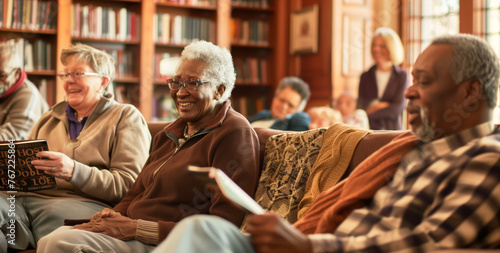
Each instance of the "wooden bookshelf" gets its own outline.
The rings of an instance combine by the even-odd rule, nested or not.
[[[23,68],[28,75],[28,79],[36,85],[44,96],[49,105],[53,105],[55,101],[54,95],[56,91],[55,78],[56,71],[57,31],[56,27],[57,23],[57,1],[50,0],[28,1],[14,1],[2,0],[2,12],[0,18],[0,39],[16,45],[17,50],[22,58],[22,63]]]
[[[279,43],[286,43],[286,33],[276,28],[285,25],[277,19],[286,17],[287,1],[269,0],[269,7],[263,7],[236,5],[230,0],[202,0],[203,4],[194,4],[194,0],[181,0],[179,4],[169,0],[38,0],[38,2],[50,1],[55,4],[54,27],[45,29],[34,29],[30,27],[10,27],[0,26],[0,38],[24,38],[31,42],[38,39],[51,43],[50,57],[51,65],[50,69],[32,69],[27,72],[30,79],[36,83],[45,80],[50,106],[64,99],[64,92],[62,82],[56,78],[56,73],[64,68],[59,59],[62,50],[77,42],[85,43],[106,50],[122,50],[119,54],[130,53],[133,60],[131,69],[125,72],[119,71],[113,83],[127,102],[134,104],[143,114],[147,121],[152,121],[157,110],[153,102],[157,94],[169,94],[165,76],[158,78],[156,71],[156,54],[164,54],[179,55],[184,47],[191,40],[171,41],[165,42],[156,39],[154,15],[167,13],[172,16],[184,16],[191,23],[199,25],[209,20],[211,31],[209,35],[203,33],[201,26],[197,28],[199,32],[191,35],[192,40],[202,36],[217,45],[230,49],[234,59],[254,57],[258,61],[266,61],[267,78],[260,78],[247,82],[238,81],[232,99],[236,100],[242,97],[256,97],[260,107],[268,107],[270,95],[279,79],[284,76],[285,66],[278,58],[286,59],[286,48],[278,47]],[[98,7],[103,11],[112,9],[117,13],[123,8],[136,14],[135,36],[125,39],[101,34],[89,36],[75,33],[75,6],[89,6],[89,11]],[[231,17],[237,17],[267,21],[268,43],[246,43],[231,41]],[[102,24],[96,20],[92,25]],[[237,108],[241,101],[233,105]]]
[[[155,9],[153,17],[153,27],[152,31],[154,46],[154,55],[152,60],[154,68],[153,96],[151,102],[151,110],[150,120],[168,121],[176,118],[176,112],[170,97],[169,90],[166,83],[166,79],[172,75],[179,62],[179,56],[185,46],[189,43],[196,40],[204,40],[209,41],[215,44],[229,48],[229,41],[225,33],[228,28],[225,26],[228,20],[229,4],[229,0],[182,1],[158,0],[155,4]]]
[[[235,65],[235,69],[237,74],[236,86],[232,98],[232,104],[235,109],[247,117],[250,117],[259,111],[270,107],[273,87],[277,82],[275,72],[276,61],[275,57],[276,43],[276,39],[278,28],[276,20],[277,5],[280,0],[268,0],[264,1],[256,0],[251,1],[231,0],[231,6],[230,29],[231,49]]]

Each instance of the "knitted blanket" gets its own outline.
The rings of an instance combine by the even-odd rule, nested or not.
[[[370,199],[378,189],[387,183],[393,176],[403,157],[415,147],[418,139],[411,132],[404,132],[389,143],[367,158],[352,172],[350,176],[330,189],[319,195],[305,216],[294,224],[296,228],[306,234],[319,233],[333,233],[341,222],[349,215],[351,211],[364,206],[366,201]]]
[[[323,136],[327,129],[323,128],[302,132],[281,134],[270,137],[266,145],[266,154],[264,160],[264,166],[262,171],[254,198],[264,209],[279,215],[293,224],[297,220],[298,204],[304,195],[306,182],[309,176],[309,172],[317,158],[323,143]]]
[[[323,136],[323,144],[317,159],[312,168],[306,183],[306,187],[304,196],[299,204],[298,219],[302,218],[310,207],[312,203],[320,193],[334,186],[340,179],[350,164],[354,151],[360,140],[364,138],[369,132],[369,131],[342,124],[335,124],[330,126]]]

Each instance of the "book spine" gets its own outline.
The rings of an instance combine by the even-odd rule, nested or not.
[[[113,9],[109,9],[109,38],[113,40],[116,39],[116,13]]]
[[[38,0],[32,0],[32,9],[31,20],[31,24],[30,28],[33,29],[38,29],[38,10]]]
[[[12,23],[13,5],[13,1],[15,0],[6,0],[7,2],[6,14],[3,15],[6,15],[5,20],[5,26],[6,28],[10,28],[12,27]]]

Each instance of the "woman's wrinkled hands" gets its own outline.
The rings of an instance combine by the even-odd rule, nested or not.
[[[137,224],[137,220],[134,220],[128,217],[126,217],[117,212],[116,212],[111,209],[107,208],[93,215],[90,222],[74,226],[73,229],[79,229],[99,233],[106,235],[125,241],[135,239]]]
[[[71,179],[74,171],[75,161],[64,154],[59,152],[49,151],[42,151],[35,154],[40,158],[44,158],[42,159],[33,160],[31,163],[36,169],[43,170],[47,174],[67,181]]]
[[[267,213],[262,215],[252,215],[247,218],[246,230],[251,236],[252,243],[256,251],[260,253],[295,253],[293,252],[301,253],[312,252],[312,246],[310,241],[307,236],[296,229],[289,223],[276,214]]]

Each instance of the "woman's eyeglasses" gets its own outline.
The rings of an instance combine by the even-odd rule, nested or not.
[[[196,79],[191,78],[183,81],[182,81],[178,79],[172,78],[166,80],[168,85],[171,90],[179,90],[182,85],[186,90],[190,91],[194,91],[197,90],[198,86],[204,83],[210,82],[206,80]]]
[[[63,81],[64,81],[68,80],[71,76],[72,79],[76,81],[82,79],[83,77],[90,76],[96,76],[101,77],[101,75],[96,73],[88,72],[71,72],[73,73],[67,72],[60,72],[56,75]]]

